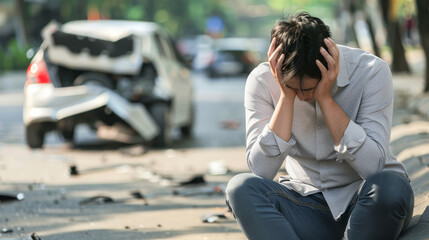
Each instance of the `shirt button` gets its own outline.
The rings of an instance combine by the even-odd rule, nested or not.
[[[322,182],[326,182],[326,177],[322,177]]]
[[[320,129],[321,129],[320,125],[318,125],[317,128]]]
[[[325,188],[321,190],[324,192],[327,192],[328,190],[329,189]]]

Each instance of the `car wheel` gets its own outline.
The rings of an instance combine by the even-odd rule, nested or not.
[[[28,125],[30,126],[26,126],[26,142],[28,146],[32,149],[36,149],[41,148],[43,147],[45,135],[45,131],[43,129],[40,125]]]
[[[90,72],[88,73],[84,73],[80,75],[74,80],[73,84],[76,85],[95,85],[105,87],[111,89],[113,89],[113,82],[109,78],[104,75],[96,73],[92,73]]]
[[[194,104],[191,105],[190,116],[189,123],[187,125],[183,126],[180,128],[182,135],[182,136],[186,137],[190,137],[192,135],[192,131],[194,123],[195,115],[195,109]]]
[[[154,120],[158,125],[160,131],[158,136],[155,137],[152,141],[152,146],[155,147],[165,147],[170,143],[171,139],[171,135],[170,112],[170,108],[168,104],[167,103],[159,102],[160,103],[155,103],[151,106],[150,106],[149,110]]]
[[[60,132],[63,137],[65,141],[69,142],[73,142],[75,133],[75,127],[73,127],[69,129],[61,129]]]

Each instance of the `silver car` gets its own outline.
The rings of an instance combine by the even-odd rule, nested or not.
[[[27,78],[24,90],[25,99],[23,111],[23,116],[26,129],[26,142],[30,148],[43,148],[45,134],[50,131],[58,131],[68,142],[73,140],[76,126],[81,123],[88,124],[101,136],[126,142],[139,142],[162,147],[169,143],[173,126],[180,128],[183,135],[190,135],[193,123],[192,87],[191,74],[185,63],[177,52],[168,34],[155,23],[146,22],[111,20],[101,20],[97,21],[74,21],[61,25],[51,22],[42,32],[43,42],[27,70]]]

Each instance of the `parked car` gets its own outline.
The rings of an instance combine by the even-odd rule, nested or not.
[[[243,74],[248,74],[262,61],[262,57],[265,52],[266,55],[266,42],[264,39],[246,38],[225,38],[221,39],[218,39],[214,42],[212,58],[207,68],[208,75],[212,78],[223,76],[231,76]]]
[[[165,146],[171,139],[171,128],[179,127],[184,135],[190,135],[193,123],[192,86],[190,71],[176,50],[167,32],[155,23],[147,22],[112,20],[83,21],[71,21],[62,25],[51,23],[42,32],[43,42],[28,68],[24,93],[25,99],[23,113],[27,143],[30,148],[43,148],[45,134],[50,131],[57,131],[68,141],[73,141],[76,125],[87,124],[102,136],[127,142],[150,143],[157,146]]]

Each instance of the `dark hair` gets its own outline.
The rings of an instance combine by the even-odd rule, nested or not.
[[[282,74],[288,79],[294,77],[298,77],[301,81],[304,75],[306,75],[312,78],[321,79],[321,73],[315,62],[317,58],[327,69],[327,64],[320,52],[320,47],[323,46],[327,51],[327,48],[323,40],[331,35],[329,27],[320,19],[316,17],[312,17],[308,12],[301,12],[290,17],[289,20],[278,20],[273,28],[271,32],[271,39],[277,36],[276,48],[279,44],[283,43],[282,52],[285,56],[285,57],[282,67]]]

